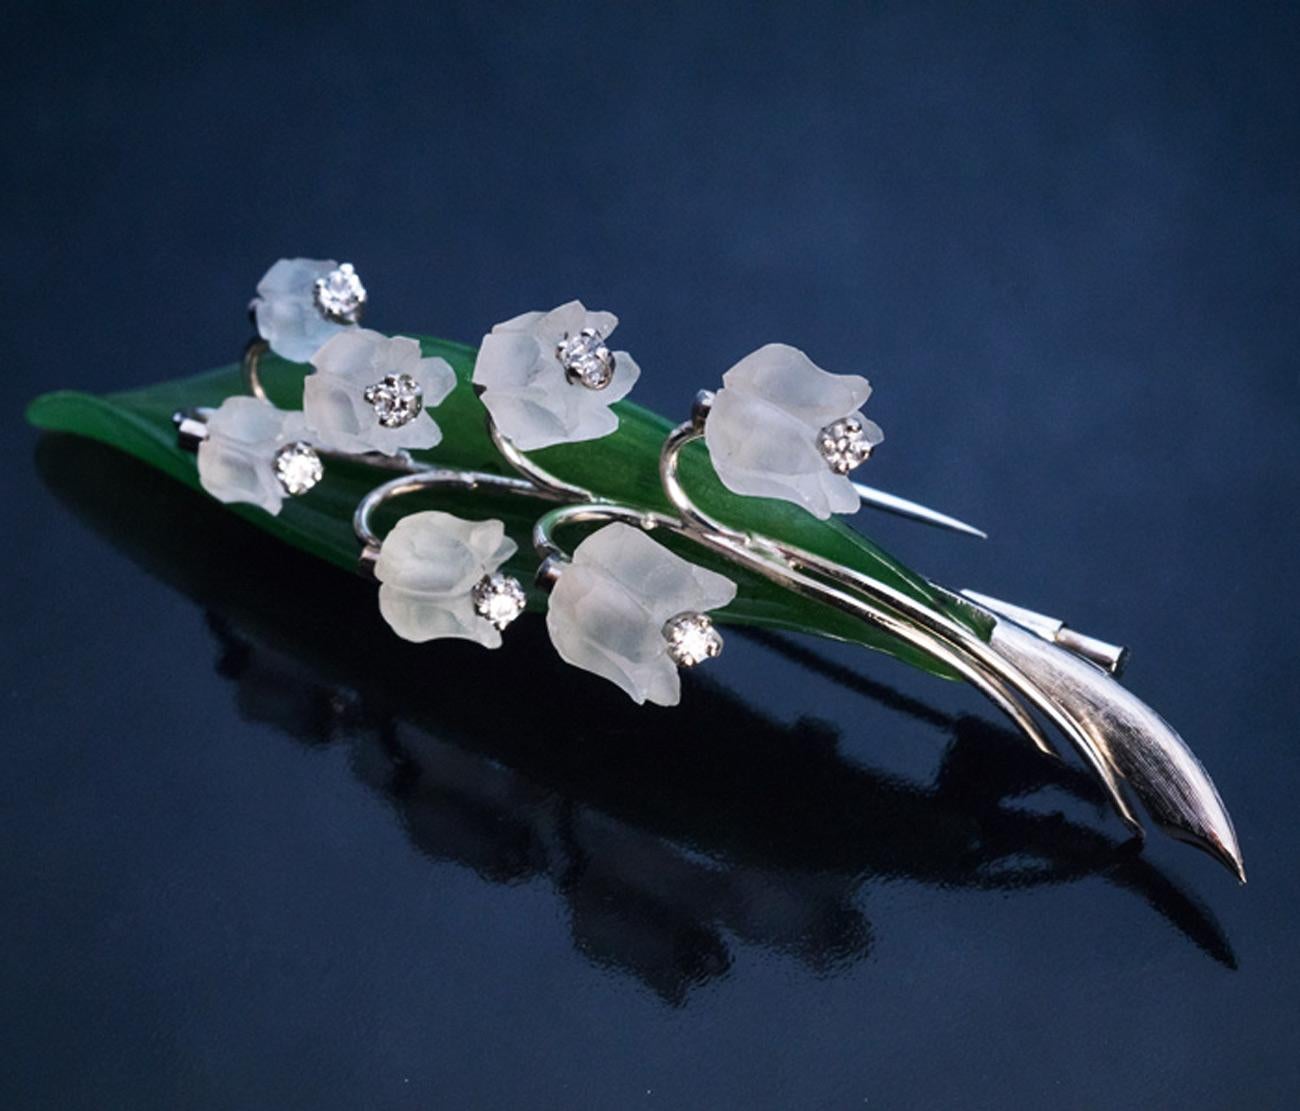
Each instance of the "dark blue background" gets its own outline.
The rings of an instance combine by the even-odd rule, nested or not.
[[[1295,1106],[1298,1072],[1296,569],[1300,480],[1300,19],[1275,5],[575,5],[571,6],[34,4],[6,10],[2,347],[4,555],[0,809],[0,1103],[7,1107]],[[495,320],[577,296],[621,314],[620,338],[646,368],[637,398],[669,414],[760,342],[795,342],[826,367],[873,378],[872,413],[889,435],[869,478],[984,525],[984,545],[867,515],[860,526],[937,580],[1008,596],[1135,647],[1128,681],[1177,725],[1211,770],[1236,819],[1252,883],[1242,890],[1212,861],[1158,837],[1136,854],[1083,775],[1048,767],[992,721],[977,696],[852,650],[818,645],[812,660],[743,635],[688,684],[683,709],[641,711],[554,660],[534,620],[497,653],[398,644],[378,622],[371,589],[274,546],[212,506],[103,449],[26,430],[21,407],[48,387],[116,390],[230,361],[247,334],[242,305],[272,259],[297,253],[353,259],[373,292],[372,324],[474,341]]]

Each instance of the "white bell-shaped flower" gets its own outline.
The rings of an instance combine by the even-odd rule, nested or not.
[[[317,452],[305,438],[309,435],[301,412],[286,412],[263,400],[242,396],[227,398],[207,419],[207,435],[197,448],[197,466],[202,487],[223,503],[249,503],[260,507],[273,515],[278,514],[285,497],[306,494],[323,477],[323,466]]]
[[[748,355],[723,375],[724,386],[714,398],[705,426],[705,438],[714,468],[725,487],[740,495],[779,498],[802,506],[818,518],[857,511],[861,501],[847,473],[862,462],[884,438],[880,428],[858,411],[870,395],[871,387],[862,376],[833,374],[817,367],[802,351],[784,344],[769,344]]]
[[[736,585],[723,576],[689,563],[648,537],[643,531],[623,523],[610,523],[587,537],[576,547],[571,561],[560,573],[549,600],[547,626],[556,651],[567,662],[613,681],[638,703],[648,701],[671,707],[680,701],[679,666],[690,666],[719,653],[722,641],[705,612],[728,604],[735,597]]]
[[[325,342],[338,333],[356,326],[367,299],[366,291],[351,264],[333,261],[296,258],[278,260],[259,281],[256,296],[250,304],[259,334],[275,354],[294,362],[307,362]]]
[[[303,400],[305,419],[322,445],[346,453],[379,452],[390,456],[404,449],[413,450],[431,448],[441,441],[441,432],[427,410],[441,403],[456,385],[456,375],[444,358],[423,358],[418,341],[405,337],[390,338],[372,330],[354,329],[333,336],[310,358],[315,370],[305,378]]]
[[[530,312],[496,325],[482,340],[472,381],[483,389],[482,400],[500,431],[521,450],[534,450],[557,444],[600,438],[617,430],[619,420],[609,407],[629,393],[641,371],[627,351],[612,351],[605,345],[619,320],[613,313],[589,311],[577,300],[545,312]]]
[[[526,599],[519,581],[498,573],[498,569],[518,548],[506,535],[501,520],[468,521],[443,512],[424,511],[401,518],[384,540],[374,568],[379,587],[380,613],[398,636],[417,643],[440,638],[471,639],[491,649],[501,646],[501,630],[524,610]]]

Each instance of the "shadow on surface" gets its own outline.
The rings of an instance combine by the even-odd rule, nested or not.
[[[1065,817],[1014,806],[1013,801],[1050,788],[1092,804],[1101,794],[1083,771],[1041,757],[1014,734],[968,716],[951,717],[850,672],[839,678],[886,709],[919,720],[949,739],[933,782],[910,782],[863,767],[838,753],[836,730],[809,719],[786,725],[760,713],[732,694],[692,675],[686,696],[691,716],[635,706],[613,687],[586,681],[562,717],[546,709],[578,680],[552,652],[540,620],[520,621],[498,653],[455,642],[414,646],[394,638],[378,615],[373,586],[286,548],[151,469],[107,447],[71,436],[46,435],[38,444],[37,463],[44,482],[74,513],[148,571],[203,606],[215,643],[216,669],[232,686],[242,718],[274,726],[305,745],[348,745],[355,775],[389,801],[413,843],[432,858],[459,862],[494,883],[548,880],[567,902],[575,946],[592,961],[633,974],[672,1004],[684,1003],[690,988],[727,972],[734,941],[778,949],[825,974],[868,956],[873,932],[860,907],[862,888],[880,880],[907,880],[937,887],[1015,890],[1095,877],[1135,894],[1215,960],[1236,967],[1230,943],[1208,909],[1125,843]],[[837,669],[808,650],[765,635],[763,641],[803,665],[834,675]]]

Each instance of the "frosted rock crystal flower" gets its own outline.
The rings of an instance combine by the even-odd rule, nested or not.
[[[356,326],[367,298],[366,292],[351,264],[340,264],[334,261],[297,258],[278,260],[259,281],[256,296],[250,304],[259,334],[275,354],[294,362],[307,362],[331,336]]]
[[[431,448],[441,441],[441,432],[427,410],[443,401],[456,384],[456,375],[445,359],[422,357],[419,342],[405,337],[390,338],[364,328],[333,335],[310,359],[316,370],[305,378],[303,406],[307,422],[323,445],[348,453],[377,451],[391,456],[401,450]]]
[[[730,603],[737,587],[725,577],[692,564],[667,550],[635,527],[614,522],[591,534],[576,547],[572,560],[559,575],[550,599],[546,623],[556,650],[565,661],[615,682],[635,701],[671,706],[680,701],[679,665],[689,666],[718,653],[722,642],[703,613]]]
[[[627,395],[641,372],[627,351],[610,352],[604,345],[619,322],[612,313],[589,311],[577,300],[545,312],[530,312],[496,325],[483,339],[473,375],[474,383],[483,388],[482,400],[500,431],[522,450],[535,450],[556,444],[600,438],[617,430],[618,419],[609,406]]]
[[[197,448],[197,463],[201,486],[224,504],[240,502],[257,505],[273,515],[278,514],[285,497],[307,493],[323,476],[323,466],[314,449],[304,439],[308,432],[301,413],[281,411],[268,402],[250,397],[231,397],[207,419],[207,435]]]
[[[883,439],[881,429],[858,411],[872,392],[866,379],[856,375],[836,375],[818,368],[803,352],[784,344],[769,344],[748,355],[723,375],[724,388],[717,393],[706,422],[705,437],[714,468],[725,487],[740,495],[779,498],[802,506],[819,518],[857,511],[861,501],[846,473],[862,462]]]
[[[374,570],[380,584],[379,603],[382,616],[398,636],[417,643],[440,638],[463,638],[493,649],[501,645],[501,630],[523,611],[525,598],[518,580],[499,574],[497,569],[516,552],[516,544],[506,536],[500,520],[468,521],[443,512],[425,511],[402,518],[384,539]]]

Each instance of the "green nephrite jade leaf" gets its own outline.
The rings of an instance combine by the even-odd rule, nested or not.
[[[28,420],[40,428],[86,435],[129,453],[196,489],[200,489],[194,456],[178,446],[172,416],[177,410],[218,405],[227,397],[246,392],[238,364],[197,376],[103,397],[65,390],[41,396],[28,407]],[[725,490],[714,475],[702,443],[685,449],[680,473],[701,506],[727,523],[792,543],[863,572],[960,621],[985,638],[989,632],[973,611],[937,596],[927,582],[838,520],[819,521],[798,507],[778,501],[739,497]],[[537,462],[557,476],[627,505],[671,512],[658,478],[658,454],[671,422],[630,402],[615,405],[620,421],[619,432],[600,440],[559,446],[536,453]],[[720,620],[816,634],[862,644],[949,678],[949,670],[927,655],[824,604],[799,597],[727,562],[689,541],[669,536],[663,540],[686,557],[728,575],[739,585],[736,601],[718,616]],[[355,568],[359,548],[351,527],[351,515],[362,495],[391,475],[359,463],[329,461],[325,479],[306,496],[288,500],[278,517],[249,506],[231,506],[232,511],[302,550],[350,570]],[[433,413],[444,434],[441,445],[416,457],[449,466],[503,474],[513,474],[487,434],[485,411],[470,385],[475,349],[451,342],[421,337],[425,355],[446,358],[461,383]],[[536,565],[530,538],[532,525],[547,504],[481,490],[475,492],[433,491],[401,499],[379,523],[384,529],[398,515],[416,508],[441,508],[464,516],[501,518],[520,549],[509,568],[530,588],[530,608],[543,609],[545,599],[530,585]],[[271,400],[286,409],[301,408],[302,379],[309,368],[267,355],[262,362],[262,377]]]

